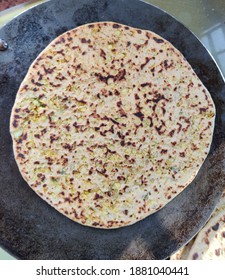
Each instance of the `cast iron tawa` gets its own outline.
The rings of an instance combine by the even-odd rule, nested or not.
[[[0,30],[0,38],[6,40],[9,49],[0,52],[0,199],[0,244],[19,259],[165,259],[192,238],[207,221],[220,197],[225,182],[224,165],[225,113],[225,87],[223,79],[214,61],[207,51],[198,40],[190,31],[168,14],[157,8],[138,0],[67,0],[63,1],[55,0],[37,6],[20,15]],[[12,142],[9,132],[9,123],[10,115],[17,91],[31,63],[37,56],[51,41],[62,33],[80,25],[98,21],[113,21],[139,28],[154,31],[172,43],[175,47],[181,51],[210,92],[216,105],[217,114],[213,141],[210,153],[194,181],[179,195],[158,212],[133,225],[118,229],[110,230],[96,229],[84,226],[72,221],[55,210],[39,197],[27,184],[21,176],[14,158],[12,147]]]

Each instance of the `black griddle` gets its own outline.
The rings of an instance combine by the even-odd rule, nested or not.
[[[0,38],[6,40],[9,49],[0,52],[0,244],[7,250],[19,259],[165,259],[191,239],[208,220],[218,200],[225,185],[224,162],[225,116],[225,86],[224,81],[214,61],[208,52],[196,37],[184,26],[165,12],[149,4],[136,0],[52,0],[37,6],[18,16],[0,30]],[[133,225],[118,229],[107,230],[90,228],[76,223],[67,218],[55,210],[33,192],[21,176],[14,158],[11,138],[9,132],[9,123],[10,115],[17,91],[31,63],[44,48],[55,38],[64,32],[80,25],[97,21],[113,21],[143,29],[147,29],[157,33],[172,43],[175,47],[181,51],[210,92],[215,103],[217,112],[213,141],[209,155],[195,179],[184,191],[158,212]]]

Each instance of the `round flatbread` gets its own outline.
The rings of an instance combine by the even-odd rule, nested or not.
[[[56,209],[71,219],[84,225],[102,228],[116,228],[135,223],[162,208],[177,195],[195,178],[209,151],[213,133],[215,114],[215,109],[211,96],[182,54],[167,41],[155,33],[111,22],[103,22],[84,25],[69,31],[56,38],[38,57],[33,63],[19,89],[12,112],[10,125],[15,157],[21,173],[23,177],[34,191]]]

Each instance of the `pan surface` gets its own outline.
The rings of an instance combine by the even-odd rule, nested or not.
[[[67,0],[63,1],[53,0],[35,7],[20,15],[0,30],[0,38],[5,40],[8,44],[8,50],[0,52],[0,197],[0,244],[18,258],[25,259],[165,259],[194,236],[207,221],[220,197],[225,182],[224,165],[225,115],[225,87],[223,79],[214,61],[207,51],[199,41],[190,31],[168,14],[157,8],[138,0]],[[157,33],[172,43],[175,47],[181,51],[210,92],[216,106],[217,115],[213,141],[210,153],[194,181],[179,195],[161,210],[145,219],[133,225],[118,229],[110,230],[96,229],[83,226],[70,220],[55,210],[34,193],[21,176],[14,158],[11,138],[9,132],[9,120],[11,111],[17,91],[31,63],[37,56],[51,41],[62,33],[77,26],[95,21],[113,21],[139,28],[148,29]]]

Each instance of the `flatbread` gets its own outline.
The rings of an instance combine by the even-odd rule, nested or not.
[[[183,190],[195,178],[209,151],[213,133],[215,116],[215,106],[209,93],[181,53],[162,37],[150,31],[142,30],[112,22],[103,22],[84,25],[69,31],[56,38],[38,57],[31,66],[18,91],[12,112],[10,125],[15,157],[22,176],[36,193],[56,209],[71,219],[84,225],[102,228],[115,228],[133,224],[162,208]]]
[[[220,211],[218,211],[214,217],[210,219],[206,226],[203,228],[197,236],[192,247],[191,248],[189,253],[187,257],[188,260],[213,260],[218,259],[225,260],[225,210],[224,208]]]
[[[170,256],[170,260],[186,260],[190,251],[191,248],[194,242],[194,239],[193,239],[184,246],[178,250],[173,254]]]
[[[202,228],[195,238],[191,240],[188,244],[180,249],[169,258],[172,260],[202,260],[207,259],[211,260],[216,259],[225,259],[225,190],[220,199],[220,200],[206,225]]]

